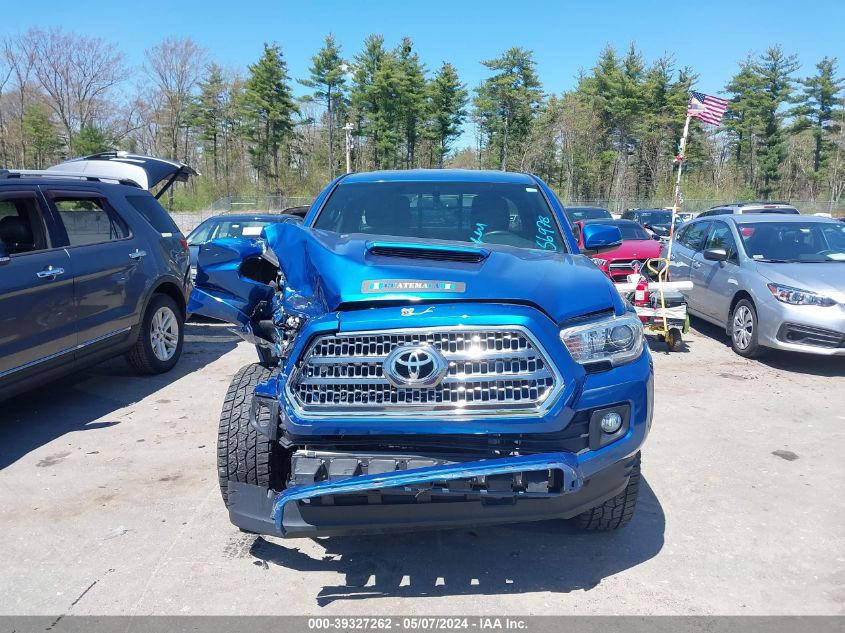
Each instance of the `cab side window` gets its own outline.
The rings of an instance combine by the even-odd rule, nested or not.
[[[737,263],[737,251],[735,241],[729,227],[724,222],[715,222],[705,244],[705,249],[715,249],[719,248],[723,249],[727,252],[729,261]]]
[[[711,222],[698,222],[688,226],[682,236],[680,237],[679,242],[688,248],[694,251],[698,251],[703,248]]]
[[[128,227],[115,211],[108,206],[104,200],[95,196],[82,196],[78,197],[62,195],[53,197],[53,202],[66,229],[70,246],[78,246],[108,242],[127,238],[130,234]]]
[[[35,194],[8,194],[0,196],[0,240],[7,254],[11,256],[42,250],[48,248],[45,229],[38,200]]]

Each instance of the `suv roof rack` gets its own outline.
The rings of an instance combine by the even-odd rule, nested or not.
[[[722,203],[709,208],[712,209],[727,207],[741,207],[751,205],[783,205],[792,206],[791,202],[783,201],[757,200],[750,201],[729,203]]]
[[[14,170],[0,169],[0,179],[16,179],[33,177],[66,179],[74,179],[87,181],[108,182],[142,188],[140,184],[133,180],[125,178],[116,178],[112,176],[91,174],[75,172],[55,170]]]

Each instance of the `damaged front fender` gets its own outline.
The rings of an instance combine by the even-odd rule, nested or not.
[[[368,475],[355,476],[339,480],[322,481],[309,485],[293,486],[277,494],[273,505],[272,518],[278,531],[285,534],[284,518],[285,508],[289,503],[333,495],[378,491],[385,489],[401,489],[413,491],[418,487],[443,482],[521,473],[560,471],[560,485],[554,492],[550,491],[541,496],[556,496],[577,491],[582,487],[583,479],[576,457],[572,453],[557,452],[517,456],[479,461],[442,464],[434,466]],[[528,495],[514,491],[513,496]]]

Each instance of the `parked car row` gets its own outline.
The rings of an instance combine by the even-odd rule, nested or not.
[[[673,281],[693,281],[692,289],[684,291],[689,313],[725,328],[735,352],[747,357],[761,356],[770,348],[829,355],[845,355],[845,227],[840,221],[820,216],[801,216],[796,206],[781,202],[747,202],[719,205],[701,213],[694,220],[676,223],[673,242],[670,250],[668,229],[671,222],[671,209],[629,209],[622,214],[623,220],[612,220],[590,208],[590,219],[579,219],[567,209],[576,237],[586,224],[601,224],[620,227],[624,241],[619,247],[592,258],[594,263],[616,282],[624,282],[629,275],[642,269],[649,258],[669,259],[668,277]],[[649,243],[649,236],[659,237],[661,244]]]

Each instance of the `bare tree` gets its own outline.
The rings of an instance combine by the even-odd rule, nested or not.
[[[108,108],[108,100],[112,88],[127,77],[127,70],[124,64],[124,57],[115,44],[103,40],[70,33],[65,33],[59,29],[44,31],[33,29],[26,34],[36,79],[48,97],[48,104],[58,117],[65,131],[68,150],[73,153],[74,137],[83,126],[96,124],[99,116]]]
[[[195,91],[206,63],[206,52],[189,38],[179,39],[169,38],[145,52],[146,63],[145,72],[153,82],[160,98],[158,117],[162,133],[167,136],[169,157],[174,160],[180,157],[180,141],[186,132],[190,122],[189,114]]]
[[[24,117],[28,100],[32,100],[34,91],[30,88],[31,77],[34,64],[34,55],[26,37],[8,37],[3,40],[2,47],[2,56],[15,79],[11,92],[15,92],[16,102],[13,114],[17,120],[17,132],[19,141],[17,151],[16,162],[20,165],[24,165],[26,158],[26,149],[24,127]]]

